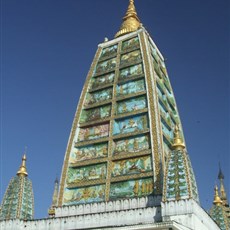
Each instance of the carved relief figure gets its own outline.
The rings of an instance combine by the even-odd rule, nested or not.
[[[113,162],[112,169],[112,175],[113,177],[127,175],[133,174],[137,174],[147,172],[152,170],[151,161],[151,157],[149,156],[144,156],[146,157],[128,159],[120,161]]]
[[[81,204],[87,203],[104,201],[105,197],[105,185],[99,185],[95,186],[81,188],[71,189],[65,189],[64,196],[64,205]]]
[[[142,97],[138,97],[122,101],[117,103],[117,114],[125,113],[127,112],[131,112],[143,109],[147,107],[146,99],[145,96],[140,96]]]
[[[109,116],[110,116],[111,108],[111,106],[109,105],[105,106],[92,109],[87,110],[83,110],[81,115],[80,122],[81,123],[89,121],[91,121],[99,119],[105,118]]]
[[[92,140],[108,136],[109,130],[109,125],[107,124],[104,125],[96,126],[93,127],[83,128],[80,129],[78,137],[78,141],[81,141]]]
[[[98,91],[97,91],[93,93],[88,93],[86,97],[86,100],[84,104],[86,106],[99,102],[108,100],[112,98],[112,88],[107,88],[109,89],[105,89]]]
[[[119,79],[124,79],[130,77],[128,78],[136,76],[143,74],[142,64],[139,64],[137,65],[122,69],[120,72]]]
[[[75,148],[73,152],[71,153],[70,158],[70,164],[74,164],[79,161],[83,161],[86,160],[99,158],[104,157],[106,157],[108,152],[108,144],[106,143],[102,144],[95,144],[84,147]]]
[[[94,165],[77,168],[72,168],[70,167],[68,171],[67,182],[68,185],[74,184],[78,183],[82,181],[99,179],[103,179],[105,178],[106,166],[105,164],[97,164],[99,165]]]
[[[153,193],[153,182],[152,178],[145,178],[147,179],[133,180],[132,180],[121,182],[111,184],[110,193],[110,197],[111,199],[124,198],[128,198],[145,196]]]
[[[117,96],[125,95],[133,93],[137,93],[140,92],[145,91],[145,84],[143,79],[141,80],[135,81],[124,83],[126,84],[117,85]]]
[[[147,120],[147,115],[142,115],[140,116],[136,116],[126,119],[124,119],[116,121],[115,120],[113,132],[114,135],[127,133],[144,130],[145,129],[148,127]]]
[[[143,135],[145,136],[138,136],[138,137],[121,140],[115,142],[114,153],[115,154],[117,154],[124,153],[122,154],[135,152],[142,151],[148,149],[149,149],[149,139],[148,135]]]
[[[92,78],[91,83],[90,89],[93,89],[106,84],[112,83],[114,79],[114,75],[115,75],[114,73],[111,73],[97,77]]]

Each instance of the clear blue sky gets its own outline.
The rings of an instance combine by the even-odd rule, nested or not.
[[[28,145],[27,162],[29,176],[32,180],[35,198],[35,218],[45,217],[50,204],[56,175],[60,177],[64,155],[75,111],[84,82],[98,45],[106,37],[113,39],[121,24],[121,20],[127,10],[128,0],[41,0],[37,1],[23,0],[1,0],[1,114],[1,123],[0,152],[1,156],[0,173],[0,200],[2,198],[10,179],[15,175],[21,162],[24,147]],[[136,8],[140,19],[165,57],[170,79],[173,87],[182,121],[188,149],[197,180],[202,205],[205,209],[210,208],[213,198],[213,188],[216,181],[218,170],[218,162],[220,161],[225,177],[226,188],[230,191],[229,156],[230,152],[229,87],[229,52],[229,33],[230,9],[228,0],[195,0],[191,1],[177,0],[135,0]]]

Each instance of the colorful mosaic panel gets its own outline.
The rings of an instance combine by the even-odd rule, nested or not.
[[[110,73],[108,74],[92,78],[91,83],[90,89],[94,89],[104,85],[112,83],[114,79],[115,74],[114,73]]]
[[[68,173],[67,180],[67,184],[69,185],[78,183],[83,181],[99,179],[105,179],[106,175],[106,164],[96,164],[98,165],[83,166],[85,167],[75,168],[69,168]]]
[[[117,86],[117,96],[121,96],[131,94],[133,93],[137,93],[145,91],[145,84],[143,79],[140,79],[142,80],[128,82],[124,84],[118,85]]]
[[[99,63],[98,64],[96,68],[96,74],[102,74],[106,72],[114,70],[114,69],[116,65],[116,58],[113,58]]]
[[[131,39],[123,42],[122,45],[122,51],[124,51],[132,48],[139,47],[139,41],[138,37],[135,37]]]
[[[1,208],[0,213],[0,220],[5,219],[22,219],[29,220],[33,218],[33,214],[34,208],[33,202],[34,198],[33,199],[32,185],[31,181],[26,177],[21,177],[17,176],[12,179],[11,180],[7,189],[5,195],[3,199]],[[22,197],[22,199],[20,199],[19,193]]]
[[[141,75],[142,73],[143,75],[143,71],[142,64],[137,64],[139,65],[130,66],[132,67],[125,68],[121,70],[120,71],[119,79],[125,79]]]
[[[167,188],[166,195],[167,199],[176,199],[186,197],[188,197],[188,187],[186,179],[186,173],[185,164],[183,158],[183,152],[181,151],[174,151],[171,153],[170,160],[168,165],[167,184]]]
[[[162,129],[165,136],[169,138],[169,140],[173,138],[173,132],[166,122],[165,123],[164,119],[161,118]]]
[[[105,58],[116,54],[117,50],[117,46],[118,47],[116,43],[115,45],[108,47],[104,48],[102,51],[100,58]]]
[[[119,140],[115,142],[114,143],[114,155],[118,154],[133,153],[149,149],[150,148],[149,141],[149,136],[147,135],[142,135],[134,138],[130,138]]]
[[[64,205],[68,205],[81,204],[95,202],[100,202],[105,200],[105,185],[98,185],[96,186],[86,187],[82,188],[70,189],[65,189],[64,196]]]
[[[120,65],[125,66],[123,65],[128,65],[138,62],[142,60],[141,55],[141,54],[140,50],[137,50],[124,54],[121,56]]]
[[[86,106],[96,103],[108,100],[112,98],[112,88],[108,88],[106,89],[102,89],[104,90],[97,91],[93,93],[88,93],[86,97],[86,99],[84,105]]]
[[[98,107],[93,109],[85,110],[83,110],[81,115],[80,122],[81,123],[87,122],[88,121],[92,121],[105,118],[111,115],[111,105],[107,105],[107,106]]]
[[[109,125],[107,124],[103,124],[105,125],[93,126],[95,127],[82,128],[80,129],[78,137],[78,141],[81,141],[92,140],[108,136],[109,132]]]
[[[152,178],[145,178],[147,179],[133,180],[125,181],[111,184],[110,193],[110,197],[111,199],[126,198],[139,197],[148,195],[153,193],[153,182]]]
[[[124,160],[113,162],[111,175],[114,177],[127,175],[134,174],[138,174],[148,172],[152,170],[151,159],[151,157],[149,156],[144,156],[146,157],[136,158],[126,159]]]
[[[146,98],[145,96],[140,96],[142,97],[138,97],[122,101],[117,103],[117,109],[116,113],[119,114],[130,112],[138,111],[139,110],[143,109],[147,107],[147,103]]]
[[[83,147],[75,148],[73,152],[70,155],[70,161],[69,159],[70,164],[74,164],[78,162],[88,160],[100,158],[105,157],[108,155],[108,144],[106,143],[102,143],[104,144],[95,144]]]
[[[148,129],[148,122],[147,115],[139,115],[141,116],[136,116],[120,120],[116,120],[114,123],[113,131],[113,135],[123,134],[127,133],[131,133],[133,132],[145,130],[147,127]]]

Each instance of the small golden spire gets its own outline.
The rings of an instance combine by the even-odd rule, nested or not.
[[[22,158],[22,163],[17,173],[18,176],[28,176],[28,174],[26,168],[26,154],[24,154]]]
[[[180,130],[178,125],[176,125],[174,131],[174,135],[173,146],[172,144],[173,149],[177,150],[181,150],[185,148],[185,145],[180,135]]]
[[[128,33],[133,32],[139,29],[139,28],[141,24],[139,18],[138,18],[134,3],[134,0],[129,0],[129,4],[128,9],[125,16],[124,16],[122,25],[121,26],[120,30],[116,33],[115,38]]]
[[[222,200],[220,198],[218,192],[218,188],[216,184],[214,191],[215,191],[215,192],[213,204],[217,205],[221,205],[222,204]]]

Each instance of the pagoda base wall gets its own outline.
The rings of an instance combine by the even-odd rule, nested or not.
[[[199,204],[195,201],[191,199],[187,200],[183,200],[166,202],[162,202],[161,208],[163,221],[174,221],[181,224],[181,225],[185,226],[189,229],[193,229],[196,230],[200,229],[205,230],[221,230],[205,210],[201,208]]]

